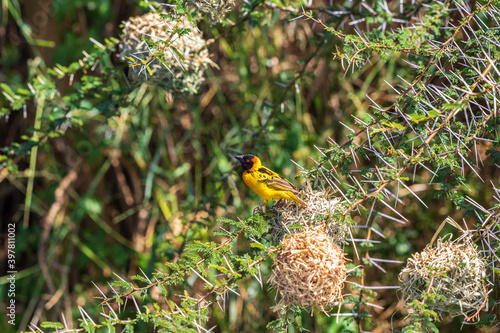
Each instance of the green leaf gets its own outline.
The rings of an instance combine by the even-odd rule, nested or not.
[[[41,322],[41,327],[44,328],[64,329],[64,325],[62,323],[56,322],[43,322],[42,324]]]
[[[170,46],[170,49],[174,51],[181,59],[181,60],[185,61],[185,57],[177,50],[178,49],[172,46]]]
[[[441,115],[438,111],[432,110],[431,110],[427,112],[429,116],[429,117],[434,118],[436,118],[440,116]]]
[[[267,247],[261,244],[253,242],[253,243],[250,244],[251,247],[256,248],[263,250],[267,250]]]
[[[0,83],[0,87],[3,92],[13,99],[17,99],[19,98],[10,87],[10,86],[4,83]]]

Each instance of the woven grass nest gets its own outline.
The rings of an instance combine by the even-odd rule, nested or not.
[[[211,25],[222,22],[226,16],[229,11],[231,10],[234,5],[234,0],[188,0],[188,3],[194,6],[197,10],[206,15]]]
[[[275,261],[275,267],[269,281],[281,296],[281,300],[274,309],[278,309],[285,306],[296,305],[306,308],[315,307],[325,312],[342,299],[342,290],[348,271],[344,254],[341,248],[332,241],[324,226],[319,226],[314,228],[306,227],[302,231],[286,236],[282,241],[282,246]]]
[[[346,243],[346,239],[349,234],[349,226],[338,221],[339,212],[342,210],[340,198],[332,198],[329,191],[323,191],[313,190],[308,186],[297,195],[307,204],[307,208],[292,201],[287,201],[278,206],[272,213],[270,217],[273,227],[272,233],[274,241],[278,243],[287,235],[300,231],[305,227],[309,227],[324,226],[327,233],[335,244],[342,246]]]
[[[465,235],[454,241],[446,240],[447,236],[438,239],[435,246],[428,245],[423,251],[415,254],[408,261],[406,266],[399,275],[399,280],[406,304],[415,300],[422,301],[422,292],[428,291],[443,296],[444,300],[436,297],[434,303],[429,302],[425,303],[431,310],[446,313],[452,316],[462,315],[465,317],[472,312],[477,312],[484,306],[488,292],[485,281],[486,271],[486,266],[475,246],[469,240]]]
[[[209,57],[201,32],[186,19],[181,19],[177,21],[166,21],[157,13],[148,13],[141,16],[132,17],[125,23],[121,34],[122,42],[122,50],[118,56],[124,61],[131,62],[127,57],[133,58],[138,63],[146,59],[151,70],[152,74],[148,72],[144,65],[130,66],[129,77],[135,84],[145,82],[163,87],[166,91],[181,93],[196,93],[204,79],[204,73],[209,64],[213,64]],[[180,37],[176,34],[171,36],[176,27],[190,29],[189,33]],[[160,50],[152,50],[143,39],[147,39],[153,42],[160,42]],[[152,58],[152,53],[161,52],[161,61],[157,58]],[[175,48],[184,58],[183,60],[171,47]],[[168,40],[171,42],[168,46],[163,42]]]

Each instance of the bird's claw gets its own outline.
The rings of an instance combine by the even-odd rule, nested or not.
[[[280,199],[270,208],[273,209],[279,207],[282,205],[282,199]]]
[[[263,209],[259,206],[260,207],[256,207],[253,211],[253,215],[257,214],[259,212],[263,213]]]
[[[253,210],[253,215],[254,215],[258,212],[264,213],[263,212],[263,205],[261,205],[257,207]]]

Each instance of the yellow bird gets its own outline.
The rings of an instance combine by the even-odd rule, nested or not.
[[[258,210],[262,210],[262,206],[266,205],[270,200],[275,199],[279,200],[284,199],[291,200],[306,206],[307,204],[295,196],[298,192],[297,188],[291,183],[275,172],[262,165],[260,159],[256,156],[247,154],[245,155],[236,156],[242,165],[244,170],[242,178],[247,185],[256,193],[264,199],[264,204],[259,206],[254,209],[254,215]]]

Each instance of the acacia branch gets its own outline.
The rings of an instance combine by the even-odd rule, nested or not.
[[[416,160],[424,153],[425,149],[436,135],[442,130],[449,125],[450,120],[462,109],[458,107],[449,113],[443,122],[429,134],[427,138],[419,145],[417,154],[408,158],[405,162],[406,165],[399,170],[394,177],[383,181],[381,185],[373,192],[364,196],[352,204],[342,215],[345,216],[357,206],[367,200],[377,195],[390,183],[395,179],[397,179],[412,165],[411,160]],[[471,86],[471,90],[472,92],[483,79],[491,70],[494,64],[499,59],[494,59],[482,73],[481,77],[476,80]],[[465,93],[458,102],[459,104],[470,98],[473,93]],[[494,114],[491,114],[483,119],[484,125]]]

